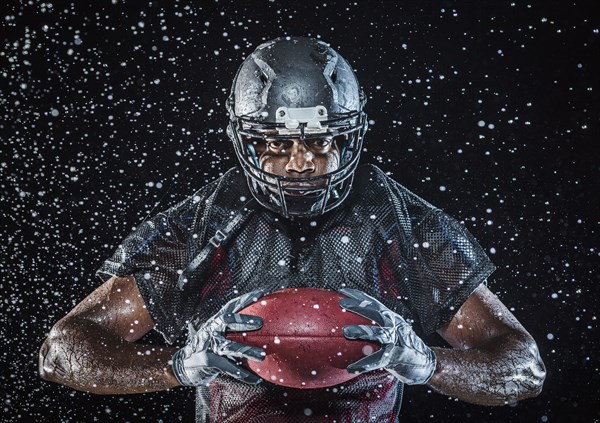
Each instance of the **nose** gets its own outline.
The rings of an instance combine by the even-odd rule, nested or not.
[[[311,151],[307,149],[303,142],[294,142],[291,152],[289,160],[285,168],[286,172],[307,173],[311,173],[315,171],[315,166],[313,161],[314,155]]]

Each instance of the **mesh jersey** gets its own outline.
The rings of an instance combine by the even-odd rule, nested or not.
[[[363,166],[357,170],[351,194],[342,205],[318,218],[289,220],[258,206],[249,213],[245,221],[227,244],[221,246],[187,278],[186,284],[178,284],[179,276],[213,236],[251,198],[242,172],[236,167],[179,204],[144,222],[128,236],[97,272],[102,277],[134,275],[158,331],[169,344],[175,342],[183,332],[187,321],[196,315],[204,320],[216,313],[229,299],[263,286],[269,292],[288,287],[312,287],[335,290],[345,287],[357,288],[377,298],[412,324],[417,334],[428,335],[447,323],[475,288],[493,272],[494,267],[480,246],[461,224],[388,177],[376,166]],[[402,397],[403,385],[384,370],[365,374],[333,388],[302,390],[281,387],[265,382],[257,386],[249,386],[224,376],[197,390],[197,421],[209,419],[221,422],[304,422],[333,421],[342,422],[397,421]]]

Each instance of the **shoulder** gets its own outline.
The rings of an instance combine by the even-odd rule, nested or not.
[[[212,205],[215,201],[218,195],[224,192],[235,191],[238,195],[243,195],[246,185],[241,170],[237,167],[233,167],[227,171],[221,176],[213,180],[191,194],[181,201],[158,214],[174,218],[184,218],[190,215],[194,215]]]
[[[132,242],[146,244],[152,240],[162,238],[184,242],[191,236],[197,237],[204,235],[206,223],[215,214],[214,209],[219,209],[215,205],[223,196],[219,193],[229,190],[240,190],[240,186],[247,186],[241,182],[244,177],[239,175],[240,171],[236,168],[232,168],[220,176],[173,205],[165,207],[161,211],[151,214],[138,225],[123,242],[127,243]],[[239,199],[239,193],[234,196]]]
[[[421,222],[424,219],[431,213],[439,212],[439,209],[395,180],[376,166],[371,164],[367,164],[359,167],[356,172],[353,191],[355,201],[376,205],[390,204],[394,208],[397,215],[402,219],[409,219],[413,224]]]

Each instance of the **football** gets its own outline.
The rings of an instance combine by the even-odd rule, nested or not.
[[[374,325],[370,320],[341,308],[339,302],[343,295],[334,291],[312,288],[289,288],[266,295],[244,309],[240,313],[259,316],[264,322],[261,330],[244,332],[232,332],[227,334],[227,338],[244,344],[263,348],[267,351],[263,362],[248,360],[244,363],[260,377],[274,384],[294,388],[305,389],[329,387],[345,382],[357,376],[348,372],[346,368],[349,364],[371,354],[380,348],[379,344],[367,341],[345,339],[342,328],[347,325]]]

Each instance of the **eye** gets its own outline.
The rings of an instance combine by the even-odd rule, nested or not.
[[[269,142],[269,147],[272,148],[276,149],[280,149],[284,147],[284,143],[282,141],[278,140],[277,141],[273,141]]]
[[[316,149],[322,149],[327,147],[331,144],[332,140],[329,138],[313,138],[315,139],[310,139],[306,141],[306,143],[309,148]]]
[[[293,142],[294,141],[288,140],[283,140],[275,139],[277,140],[272,140],[267,142],[267,143],[269,150],[275,153],[285,153],[286,149],[288,149],[292,146]]]

